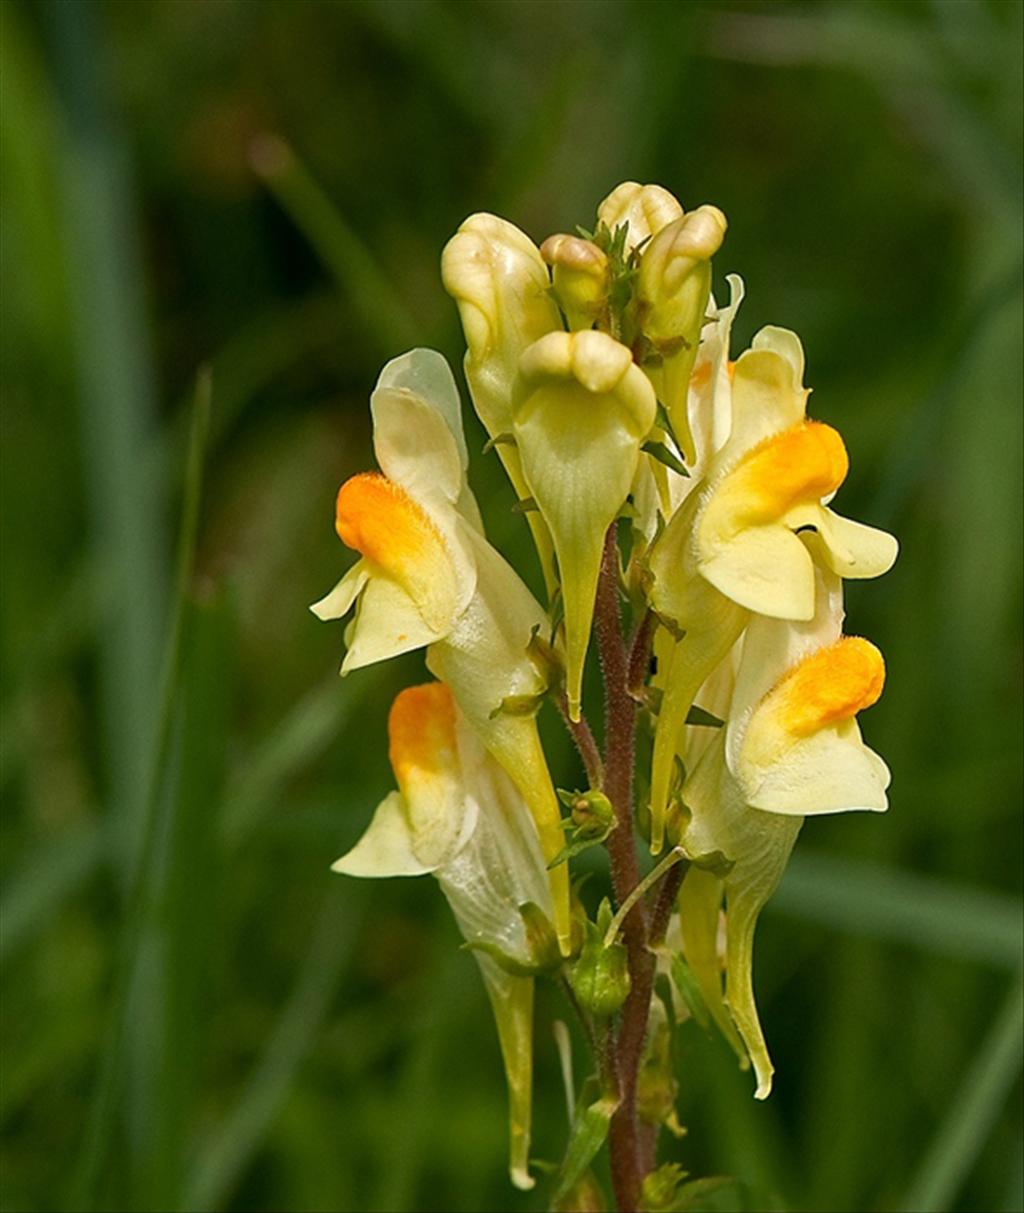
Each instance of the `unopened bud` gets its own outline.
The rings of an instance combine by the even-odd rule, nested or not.
[[[605,314],[608,302],[609,264],[607,254],[590,240],[565,234],[556,234],[545,240],[540,249],[541,256],[552,269],[554,291],[572,331],[589,328]]]
[[[624,182],[614,189],[598,207],[598,220],[612,232],[623,223],[629,224],[626,242],[626,252],[654,236],[668,224],[682,216],[683,209],[677,200],[669,191],[658,185],[644,185],[634,182]]]
[[[602,791],[590,790],[586,792],[567,793],[560,791],[559,795],[563,802],[570,810],[571,817],[579,838],[596,837],[604,836],[614,825],[614,809],[609,799]]]
[[[584,1007],[598,1017],[609,1017],[621,1007],[630,991],[631,983],[625,947],[617,941],[605,948],[603,940],[610,918],[610,908],[605,900],[599,913],[596,928],[588,926],[588,936],[578,960],[571,970],[569,979],[574,993]]]
[[[677,1206],[675,1200],[680,1183],[685,1179],[687,1173],[678,1163],[667,1163],[645,1176],[641,1189],[640,1206],[644,1213],[665,1213]]]
[[[710,294],[711,282],[711,258],[720,247],[728,224],[724,214],[715,206],[703,206],[665,226],[651,241],[641,256],[637,292],[642,332],[647,346],[650,365],[646,368],[659,397],[667,411],[686,463],[693,464],[695,456],[687,415],[688,387]]]

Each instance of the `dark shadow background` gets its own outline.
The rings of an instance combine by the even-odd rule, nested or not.
[[[808,350],[813,413],[843,430],[853,461],[841,511],[897,533],[903,555],[888,578],[849,589],[849,629],[877,641],[889,661],[887,693],[863,727],[895,772],[889,816],[810,821],[759,938],[756,984],[778,1071],[775,1095],[762,1107],[724,1049],[688,1024],[680,1042],[681,1115],[691,1133],[666,1151],[696,1174],[726,1170],[753,1186],[753,1208],[1020,1210],[1021,284],[1021,5],[1014,0],[703,3],[237,0],[3,0],[2,18],[3,586],[3,1207],[11,1209],[542,1209],[545,1193],[517,1194],[505,1182],[504,1091],[483,990],[432,881],[346,882],[327,871],[390,786],[383,727],[394,690],[423,677],[420,655],[337,682],[342,632],[306,613],[348,562],[332,531],[333,494],[343,478],[370,464],[367,396],[383,360],[419,343],[462,357],[454,307],[439,285],[438,258],[447,236],[476,208],[506,214],[536,238],[591,221],[596,203],[622,178],[663,182],[689,207],[714,201],[731,220],[715,283],[737,270],[748,282],[736,349],[766,322],[796,328]],[[212,410],[194,571],[180,595],[174,548],[189,490],[185,458],[198,367],[212,366]],[[551,995],[539,1004],[536,1154],[557,1159],[567,1131],[549,1023],[566,1009]],[[524,528],[493,455],[474,457],[471,475],[496,543],[533,577]],[[555,782],[578,779],[563,739],[551,729]]]

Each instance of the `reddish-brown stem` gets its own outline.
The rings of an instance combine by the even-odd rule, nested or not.
[[[669,922],[684,876],[689,865],[687,861],[681,861],[669,869],[653,893],[653,903],[650,915],[649,942],[653,946],[664,942]]]
[[[590,788],[597,790],[603,788],[604,776],[603,764],[599,749],[589,724],[583,715],[579,721],[573,721],[569,715],[566,695],[562,692],[557,696],[556,703],[560,714],[581,758]]]
[[[631,693],[631,660],[623,638],[619,599],[619,562],[615,524],[611,525],[606,536],[595,607],[595,630],[605,685],[605,735],[604,790],[613,806],[617,824],[607,840],[615,902],[621,906],[640,880],[634,835],[633,810],[633,785],[637,704]],[[641,897],[624,919],[622,930],[631,980],[631,990],[622,1009],[609,1067],[616,1081],[620,1102],[610,1127],[609,1146],[613,1184],[620,1213],[631,1213],[638,1208],[641,1183],[650,1165],[647,1158],[649,1151],[641,1138],[636,1107],[637,1080],[652,993],[655,962],[647,947],[647,909]]]
[[[644,687],[648,674],[654,635],[658,623],[654,614],[649,608],[644,614],[636,628],[629,647],[628,688],[632,697],[639,702],[643,702]]]

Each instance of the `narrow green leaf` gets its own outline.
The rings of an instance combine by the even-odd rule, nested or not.
[[[583,1103],[584,1098],[592,1097],[596,1084],[592,1078],[585,1083],[578,1102],[563,1163],[560,1169],[552,1201],[555,1205],[561,1201],[581,1178],[606,1140],[611,1119],[618,1106],[618,1098],[606,1095],[588,1104]]]
[[[803,849],[796,852],[768,909],[798,915],[858,934],[913,946],[936,953],[1018,970],[1024,945],[1024,914],[1019,900],[1006,895],[904,871]]]
[[[1020,1073],[1024,1048],[1024,982],[1018,980],[1000,1009],[999,1014],[966,1075],[960,1090],[949,1103],[947,1112],[911,1184],[902,1206],[908,1213],[942,1213],[956,1206],[959,1192],[976,1163],[999,1113]]]
[[[189,1176],[182,1207],[188,1209],[215,1209],[223,1206],[260,1145],[324,1019],[341,976],[360,934],[362,912],[353,913],[351,889],[344,894],[333,890],[325,900],[293,992],[266,1047],[222,1125],[204,1133],[203,1148]]]
[[[253,142],[250,155],[253,167],[330,270],[371,340],[377,345],[382,355],[390,355],[396,347],[409,348],[421,337],[420,327],[395,291],[386,273],[289,145],[277,136],[265,135]]]

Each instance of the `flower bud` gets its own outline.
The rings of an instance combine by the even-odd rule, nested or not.
[[[652,1125],[660,1125],[674,1122],[675,1103],[678,1092],[678,1084],[674,1072],[671,1053],[671,1026],[663,1019],[652,1028],[646,1054],[638,1074],[637,1099],[637,1113],[643,1121]]]
[[[591,241],[565,234],[556,234],[545,240],[540,249],[541,256],[552,269],[554,290],[571,330],[589,329],[604,316],[608,303],[609,265],[607,254]]]
[[[525,349],[547,333],[562,329],[560,314],[550,292],[549,273],[535,245],[521,229],[495,215],[480,213],[469,216],[443,250],[441,268],[444,287],[457,303],[467,343],[464,370],[474,406],[492,441],[511,432],[512,398],[520,357]],[[543,518],[534,511],[526,517],[537,549],[549,595],[555,586],[551,535]],[[528,497],[517,445],[503,442],[495,448],[519,499]]]
[[[572,989],[582,1006],[598,1017],[609,1017],[621,1007],[629,993],[631,981],[628,969],[626,949],[621,943],[614,942],[608,947],[604,947],[604,936],[611,919],[610,907],[605,899],[599,911],[596,925],[588,924],[587,937],[578,960],[570,971],[569,979]]]
[[[626,242],[626,253],[653,236],[667,225],[683,215],[683,208],[669,191],[658,185],[641,185],[635,182],[624,182],[614,189],[598,207],[598,220],[612,232],[623,223],[629,224]]]
[[[647,373],[667,411],[686,462],[692,464],[696,458],[687,413],[688,388],[710,294],[711,280],[710,259],[720,247],[728,224],[722,212],[713,206],[703,206],[663,227],[642,253],[637,289],[641,325],[648,357]]]
[[[570,809],[571,818],[578,838],[605,837],[614,824],[614,809],[609,799],[603,792],[593,789],[586,792],[567,793],[559,791],[560,800]]]
[[[640,1199],[640,1208],[646,1213],[667,1213],[674,1209],[683,1208],[675,1201],[679,1186],[686,1177],[687,1173],[678,1163],[667,1163],[647,1175],[643,1180]]]

